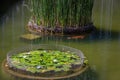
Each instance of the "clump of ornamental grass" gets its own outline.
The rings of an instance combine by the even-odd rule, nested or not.
[[[33,15],[35,20],[38,25],[40,25],[50,27],[57,27],[55,26],[62,27],[79,27],[83,26],[92,22],[91,15],[92,17],[92,12],[93,4],[94,0],[28,0],[28,4],[29,6],[32,10],[32,15]]]

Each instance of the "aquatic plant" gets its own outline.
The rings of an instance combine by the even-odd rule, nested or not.
[[[32,10],[32,14],[34,17],[34,21],[39,25],[50,27],[57,27],[55,26],[60,27],[81,27],[92,22],[91,16],[92,18],[92,12],[93,4],[94,0],[28,0],[28,4],[29,6]]]
[[[33,50],[35,51],[25,52],[24,52],[12,55],[11,58],[11,63],[13,67],[18,69],[34,73],[42,73],[52,71],[56,72],[63,71],[67,71],[71,70],[71,69],[76,67],[76,69],[78,65],[80,68],[81,62],[81,58],[77,55],[68,51],[65,52],[56,50]]]

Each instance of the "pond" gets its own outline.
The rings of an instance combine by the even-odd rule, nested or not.
[[[94,70],[97,76],[97,78],[90,80],[120,80],[119,73],[120,75],[120,65],[118,61],[120,60],[119,56],[120,56],[119,52],[120,50],[120,22],[119,24],[120,18],[120,9],[119,11],[120,5],[120,0],[95,0],[93,10],[93,20],[95,27],[96,25],[97,30],[90,34],[85,37],[81,38],[74,37],[70,38],[65,36],[41,36],[41,38],[37,40],[31,41],[25,41],[20,39],[20,36],[28,33],[25,29],[25,27],[29,19],[30,15],[29,11],[25,4],[21,3],[20,4],[16,4],[12,9],[8,11],[9,12],[2,17],[1,16],[0,31],[0,76],[1,80],[14,80],[13,78],[9,76],[5,73],[4,72],[1,66],[3,61],[6,57],[7,53],[13,49],[24,46],[31,45],[31,48],[33,45],[40,44],[47,44],[51,45],[52,44],[69,46],[75,48],[79,49],[82,51],[89,61],[89,63],[90,67]]]

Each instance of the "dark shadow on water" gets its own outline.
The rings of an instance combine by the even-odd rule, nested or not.
[[[94,30],[94,31],[87,35],[86,35],[84,39],[71,39],[71,41],[77,40],[80,41],[84,42],[89,41],[98,41],[105,40],[103,41],[108,40],[116,40],[120,38],[120,32],[114,31],[110,31],[102,29],[103,30],[97,29]]]
[[[84,43],[88,42],[92,42],[107,41],[116,40],[120,40],[120,32],[116,31],[110,31],[102,29],[95,29],[95,30],[91,32],[91,33],[86,35],[85,37],[81,39],[82,38],[75,38],[67,39],[72,36],[65,36],[67,35],[63,36],[54,36],[56,35],[50,36],[42,36],[40,39],[31,41],[27,40],[23,40],[24,42],[36,44],[41,43],[47,41],[45,42],[54,41],[60,41],[60,40],[67,43],[68,42],[86,42]],[[73,36],[77,36],[79,35],[75,35]]]
[[[103,30],[99,29],[95,29],[95,30],[91,32],[91,33],[86,35],[83,39],[79,38],[68,39],[68,37],[64,36],[66,37],[62,37],[63,41],[67,41],[65,42],[72,41],[74,42],[77,41],[85,42],[92,41],[90,42],[94,41],[92,42],[97,41],[104,41],[102,40],[106,41],[111,40],[116,40],[120,39],[120,32],[116,31],[110,31],[102,29]],[[59,40],[61,38],[57,37],[55,37]]]
[[[103,29],[97,29],[93,31],[88,37],[92,40],[98,40],[96,41],[102,40],[115,39],[119,39],[120,37],[120,32],[116,31],[111,31]]]

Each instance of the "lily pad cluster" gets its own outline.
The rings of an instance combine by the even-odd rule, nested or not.
[[[23,70],[34,73],[43,73],[51,71],[59,72],[60,71],[68,71],[74,67],[72,66],[81,65],[81,60],[80,56],[76,55],[76,54],[69,51],[65,51],[51,50],[34,50],[32,51],[27,52],[23,52],[16,54],[12,55],[10,59],[11,59],[11,62],[12,66],[18,69]]]

